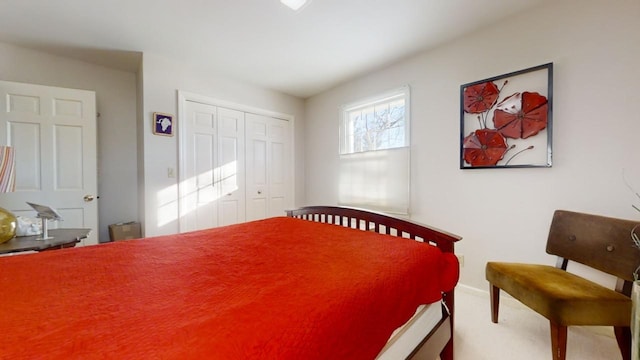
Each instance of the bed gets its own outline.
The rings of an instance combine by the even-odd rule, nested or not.
[[[404,340],[391,334],[406,323],[400,333],[411,332],[410,326],[421,323],[412,316],[420,304],[436,304],[440,311],[435,323],[406,357],[416,359],[452,359],[453,290],[458,278],[458,264],[452,250],[457,236],[418,224],[360,210],[335,207],[308,207],[287,212],[287,216],[180,234],[0,258],[0,288],[2,292],[0,311],[0,356],[13,359],[301,359],[374,359]],[[395,240],[381,233],[408,238]],[[431,246],[411,239],[419,240],[437,245]]]
[[[452,233],[419,223],[394,217],[381,213],[354,208],[330,206],[311,206],[287,211],[287,216],[367,231],[385,234],[397,237],[404,237],[431,244],[447,254],[454,255],[455,243],[462,238]],[[396,341],[410,346],[408,355],[404,356],[407,350],[403,350],[401,358],[418,360],[423,359],[434,359],[439,355],[441,360],[454,360],[453,348],[454,290],[442,292],[440,317],[436,320],[426,321],[414,316],[405,325],[405,329],[399,328],[383,349],[387,351]],[[437,309],[439,305],[435,302],[430,305],[432,310]],[[384,358],[394,359],[394,353],[389,351],[390,355]],[[409,336],[404,335],[401,331],[412,332]]]

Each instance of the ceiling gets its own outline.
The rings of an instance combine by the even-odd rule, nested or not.
[[[295,12],[274,0],[3,0],[0,15],[0,41],[11,43],[127,71],[137,71],[142,53],[154,53],[213,74],[221,75],[302,98],[306,98],[348,80],[495,23],[502,19],[552,0],[313,0],[299,12]]]

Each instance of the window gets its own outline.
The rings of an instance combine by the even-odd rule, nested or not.
[[[409,87],[404,87],[366,100],[344,106],[341,111],[340,132],[340,170],[339,201],[341,205],[357,206],[375,210],[401,214],[409,214],[410,133],[409,128]]]
[[[396,148],[409,146],[409,124],[408,107],[409,89],[405,87],[369,100],[346,106],[341,117],[340,135],[341,139],[340,154],[347,154]]]

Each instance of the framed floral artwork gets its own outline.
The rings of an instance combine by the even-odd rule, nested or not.
[[[530,68],[474,82],[460,85],[460,169],[538,167],[552,167],[552,102],[553,64],[549,63]]]

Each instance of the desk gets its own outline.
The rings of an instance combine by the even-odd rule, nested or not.
[[[92,229],[52,229],[48,231],[49,236],[54,238],[43,240],[36,240],[37,236],[36,235],[32,236],[16,237],[4,243],[0,244],[0,254],[28,251],[40,251],[73,247],[81,240],[87,237],[91,230]]]

